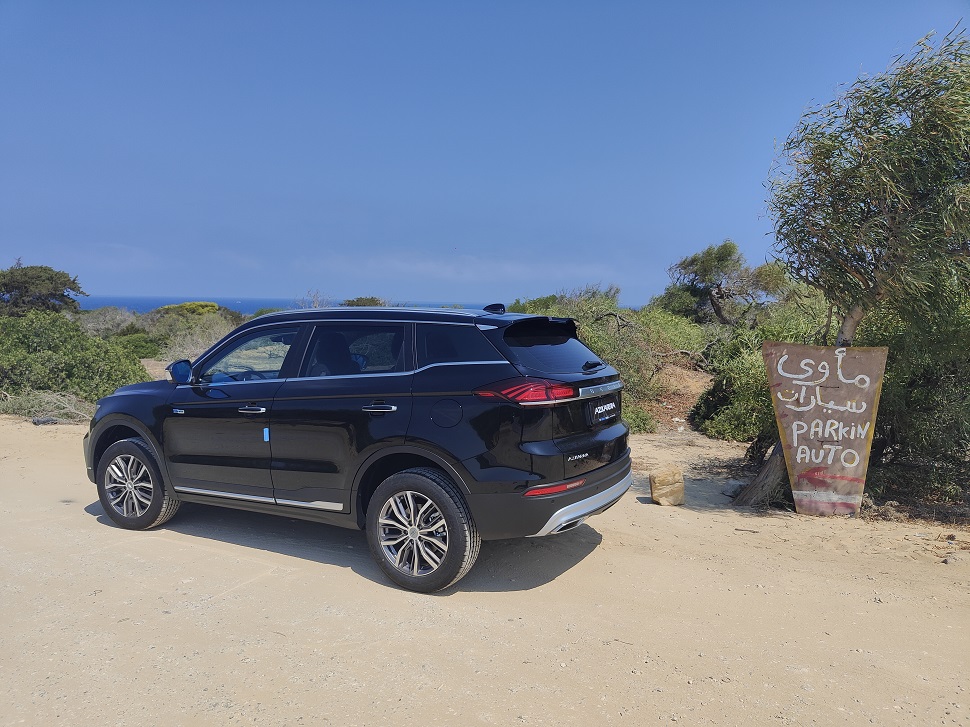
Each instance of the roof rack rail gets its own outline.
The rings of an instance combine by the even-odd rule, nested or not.
[[[506,314],[506,308],[504,304],[500,303],[496,303],[494,304],[487,305],[482,309],[488,313],[499,314]]]

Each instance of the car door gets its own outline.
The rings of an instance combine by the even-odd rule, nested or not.
[[[333,321],[314,326],[298,376],[285,381],[277,393],[273,408],[272,439],[272,477],[276,502],[283,505],[338,512],[349,512],[353,480],[361,462],[376,448],[404,442],[411,413],[411,343],[410,324],[394,322]]]
[[[170,400],[163,426],[164,448],[167,467],[176,491],[254,501],[273,502],[272,481],[270,473],[270,419],[273,399],[282,383],[287,364],[298,352],[292,351],[301,330],[300,325],[282,325],[250,331],[230,340],[195,366],[193,382],[177,386]]]

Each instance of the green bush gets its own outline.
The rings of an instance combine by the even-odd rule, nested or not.
[[[160,342],[156,339],[143,332],[138,332],[115,336],[110,339],[113,343],[128,351],[137,358],[142,359],[146,358],[151,359],[156,359],[160,357],[162,352]]]
[[[148,380],[149,376],[135,356],[123,348],[98,338],[87,335],[78,324],[57,313],[33,311],[20,318],[0,317],[0,389],[13,396],[28,390],[56,391],[73,393],[88,401],[93,401],[124,385]]]
[[[874,456],[868,486],[872,494],[897,500],[948,501],[958,500],[970,493],[970,355],[970,302],[958,308],[941,311],[918,327],[906,324],[888,305],[868,316],[859,330],[856,341],[860,345],[890,347],[874,434]]]
[[[166,306],[154,310],[140,317],[138,323],[151,338],[158,342],[160,350],[158,357],[168,360],[175,360],[183,358],[194,359],[244,321],[242,314],[211,302],[198,301]]]
[[[696,353],[703,351],[711,339],[713,327],[705,327],[659,307],[647,306],[632,314],[634,319],[642,328],[652,348],[663,353],[674,351],[685,351]]]
[[[769,340],[808,344],[821,344],[820,336],[824,335],[827,309],[819,297],[808,293],[786,302],[774,304],[762,312],[761,322],[753,329],[740,325],[728,330],[728,334],[714,342],[708,357],[708,369],[714,376],[711,386],[700,398],[691,413],[692,422],[705,434],[714,438],[756,442],[751,453],[757,458],[775,440],[776,428],[761,349],[763,341]]]
[[[764,433],[773,436],[775,424],[764,363],[760,350],[741,350],[720,364],[711,387],[699,399],[692,412],[692,417],[703,433],[713,438],[740,441],[751,441]]]

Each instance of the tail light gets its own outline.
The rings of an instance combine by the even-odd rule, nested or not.
[[[534,487],[524,492],[522,496],[529,497],[556,494],[574,489],[580,487],[585,483],[585,479],[581,479],[555,485]]]
[[[481,398],[497,400],[505,400],[525,405],[549,404],[565,400],[574,399],[579,396],[578,388],[573,385],[561,382],[529,377],[520,377],[497,382],[477,389],[473,393]]]

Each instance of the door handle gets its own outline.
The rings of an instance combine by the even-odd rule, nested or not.
[[[239,412],[245,414],[261,414],[267,412],[265,407],[250,405],[248,406],[243,406],[238,409]]]
[[[393,412],[397,411],[397,406],[385,404],[373,404],[362,407],[362,411],[370,413],[376,413],[380,414]]]

